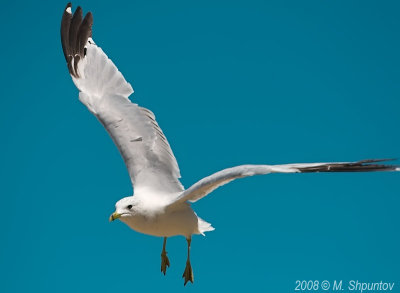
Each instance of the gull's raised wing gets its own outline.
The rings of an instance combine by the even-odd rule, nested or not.
[[[390,160],[392,159],[374,159],[372,160],[365,160],[354,162],[319,163],[306,163],[275,165],[244,165],[226,169],[220,171],[202,179],[183,192],[170,206],[171,207],[187,201],[191,202],[195,202],[204,197],[215,189],[236,179],[257,175],[262,175],[272,173],[300,173],[323,172],[364,172],[387,171],[400,171],[399,166],[382,164],[376,164],[376,163]]]
[[[168,142],[151,111],[131,102],[128,97],[133,93],[133,89],[106,54],[92,40],[92,29],[93,17],[89,11],[83,19],[82,10],[79,6],[72,16],[71,3],[69,3],[64,10],[61,25],[61,41],[68,68],[74,83],[80,91],[79,98],[98,119],[106,129],[121,153],[126,165],[136,194],[139,189],[150,189],[169,194],[183,192],[183,187],[179,181],[180,173],[178,165]]]

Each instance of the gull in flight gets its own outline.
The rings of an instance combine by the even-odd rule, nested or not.
[[[74,83],[79,90],[79,100],[94,114],[110,135],[119,150],[128,170],[134,190],[133,196],[123,198],[116,203],[114,212],[110,217],[110,221],[120,220],[136,231],[154,236],[163,237],[163,244],[161,256],[161,272],[165,275],[167,269],[170,265],[166,250],[167,237],[182,235],[187,239],[187,260],[183,275],[185,286],[189,281],[193,283],[193,273],[190,261],[190,248],[192,235],[214,230],[211,224],[198,217],[191,207],[191,203],[198,201],[219,187],[236,179],[256,175],[275,173],[340,172],[400,171],[399,167],[382,163],[384,159],[363,160],[354,162],[304,163],[277,165],[243,165],[225,169],[202,179],[186,190],[179,181],[180,172],[177,162],[168,142],[151,111],[131,102],[129,96],[133,93],[133,89],[102,49],[96,45],[92,38],[93,15],[89,12],[83,19],[82,10],[79,6],[72,15],[71,3],[68,3],[63,13],[61,24],[61,42],[68,69]]]

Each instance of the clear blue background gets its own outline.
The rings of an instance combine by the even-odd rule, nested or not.
[[[217,228],[205,237],[194,236],[191,252],[196,284],[183,287],[181,276],[185,265],[186,241],[181,237],[170,238],[167,248],[171,262],[166,278],[160,272],[161,239],[138,234],[119,222],[109,224],[108,219],[116,201],[132,192],[127,172],[118,152],[103,128],[78,100],[78,92],[69,77],[60,43],[59,25],[66,1],[11,1],[2,4],[1,32],[1,147],[1,193],[0,292],[139,292],[143,290],[173,292],[249,292],[293,292],[296,280],[348,280],[396,282],[395,291],[400,292],[399,173],[346,174],[278,174],[248,178],[227,185],[194,205],[199,215]],[[183,184],[188,187],[199,179],[220,169],[246,163],[274,164],[296,162],[339,161],[400,156],[399,1],[319,1],[84,1],[72,4],[94,13],[94,39],[107,53],[134,88],[133,100],[155,112],[180,164]]]

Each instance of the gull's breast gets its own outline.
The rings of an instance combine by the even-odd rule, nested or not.
[[[120,219],[134,230],[141,233],[151,235],[153,236],[166,237],[181,235],[188,237],[193,234],[198,234],[198,218],[190,206],[186,206],[181,209],[170,212],[161,211],[157,212],[145,213],[138,214],[133,217],[124,217]]]

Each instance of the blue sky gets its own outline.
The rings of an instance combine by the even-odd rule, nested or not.
[[[192,243],[192,262],[196,284],[183,287],[181,276],[185,267],[186,241],[181,237],[170,238],[167,245],[171,266],[165,278],[160,272],[161,239],[138,234],[119,222],[107,223],[116,201],[132,192],[128,175],[117,150],[103,128],[78,100],[78,92],[69,77],[60,43],[59,25],[66,1],[23,1],[3,4],[0,30],[2,35],[1,108],[0,124],[2,136],[0,169],[2,181],[2,240],[0,244],[0,286],[2,292],[135,292],[141,290],[157,290],[195,292],[222,290],[240,292],[258,289],[262,292],[292,292],[297,280],[348,280],[397,282],[394,291],[399,292],[400,238],[398,232],[400,195],[399,174],[389,173],[357,174],[276,174],[239,180],[225,186],[194,205],[199,216],[212,223],[216,230],[205,237],[195,236]],[[380,157],[400,157],[400,82],[399,2],[395,1],[205,1],[84,1],[72,3],[94,14],[93,38],[116,64],[135,90],[132,100],[154,112],[177,157],[185,187],[220,169],[246,163],[276,164],[295,162],[341,161]]]

